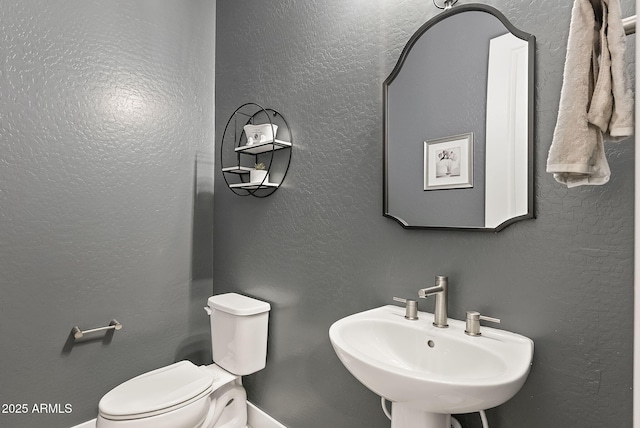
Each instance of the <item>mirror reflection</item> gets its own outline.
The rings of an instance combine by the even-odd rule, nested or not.
[[[448,228],[500,230],[517,220],[533,217],[533,87],[534,37],[514,28],[499,11],[485,5],[467,5],[456,7],[437,16],[420,28],[407,44],[394,70],[384,84],[385,154],[384,214],[408,228]]]

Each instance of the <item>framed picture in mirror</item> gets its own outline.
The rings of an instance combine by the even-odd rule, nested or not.
[[[473,133],[468,133],[432,140],[424,141],[424,190],[441,190],[450,189],[469,188],[473,187]]]

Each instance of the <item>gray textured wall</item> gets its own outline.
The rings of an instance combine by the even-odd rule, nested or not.
[[[216,136],[219,140],[227,116],[241,103],[254,101],[281,110],[293,127],[295,142],[291,169],[282,189],[265,200],[232,195],[217,174],[214,216],[214,292],[236,290],[272,302],[268,368],[245,379],[250,399],[290,428],[389,427],[377,398],[358,383],[340,364],[329,343],[328,330],[333,321],[354,312],[390,303],[392,296],[411,297],[437,274],[450,275],[450,316],[462,320],[465,310],[475,309],[503,320],[502,328],[530,336],[536,343],[534,366],[522,391],[508,403],[488,412],[490,427],[629,427],[632,415],[632,341],[633,147],[630,140],[607,147],[613,178],[606,186],[566,190],[544,171],[558,107],[572,2],[491,0],[486,3],[500,9],[518,28],[537,36],[536,138],[537,219],[514,224],[498,234],[405,230],[382,214],[382,85],[412,33],[437,12],[430,1],[258,0],[219,0],[218,5],[216,88]],[[462,418],[468,428],[480,425],[477,414]],[[633,12],[632,0],[622,0],[625,17]],[[632,64],[635,37],[630,37],[628,58]],[[432,310],[433,302],[420,302],[422,310]]]
[[[213,0],[113,1],[89,0],[24,1],[0,0],[0,319],[0,403],[29,404],[29,415],[0,414],[1,427],[68,427],[95,417],[99,398],[112,387],[133,376],[187,356],[199,361],[208,358],[208,319],[201,308],[212,290],[213,71],[215,15]],[[75,324],[85,329],[108,324],[113,317],[125,325],[106,345],[99,340],[64,348],[70,330]],[[32,414],[33,404],[72,404],[71,414]]]

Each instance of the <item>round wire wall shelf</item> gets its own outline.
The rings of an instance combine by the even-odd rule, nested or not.
[[[236,109],[229,118],[225,127],[222,138],[220,156],[224,180],[231,191],[240,196],[252,196],[262,198],[269,196],[281,187],[290,166],[293,141],[291,130],[285,118],[276,110],[269,108],[265,108],[255,103],[245,103]]]

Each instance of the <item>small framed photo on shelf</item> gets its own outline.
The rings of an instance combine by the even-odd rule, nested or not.
[[[473,187],[473,133],[468,133],[432,140],[428,140],[424,142],[424,190],[441,190],[448,189],[469,188]]]

